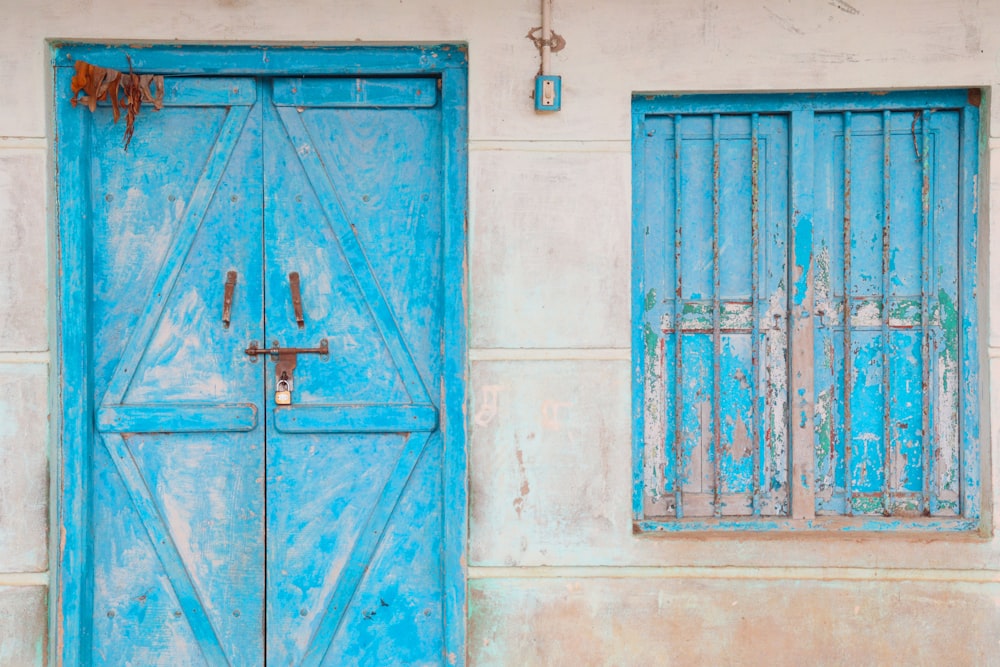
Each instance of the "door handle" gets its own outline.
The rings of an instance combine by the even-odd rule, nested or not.
[[[231,322],[231,314],[234,291],[237,279],[237,272],[231,269],[227,274],[224,290],[224,295],[222,319],[223,327],[228,329]]]
[[[302,304],[300,282],[300,277],[298,272],[292,272],[288,275],[293,306],[296,322],[299,328],[304,328],[305,324]]]

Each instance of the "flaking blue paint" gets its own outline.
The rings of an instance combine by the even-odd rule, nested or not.
[[[816,494],[815,510],[833,515],[851,512],[832,490],[851,482],[854,493],[880,493],[880,500],[855,498],[858,513],[880,511],[877,502],[909,502],[898,498],[920,492],[924,475],[920,463],[931,455],[914,435],[923,394],[919,381],[920,363],[903,363],[919,357],[920,337],[906,323],[921,312],[911,296],[920,285],[919,202],[920,145],[928,131],[938,137],[932,160],[931,195],[935,202],[925,226],[932,230],[936,267],[932,280],[961,308],[960,320],[931,335],[942,355],[932,362],[944,370],[939,383],[958,386],[933,395],[935,440],[954,443],[943,451],[945,468],[937,473],[941,492],[930,500],[931,520],[888,519],[751,521],[745,527],[865,530],[905,529],[972,530],[980,514],[978,422],[979,393],[975,295],[977,110],[966,90],[880,94],[644,96],[633,99],[633,199],[635,228],[646,233],[633,233],[633,285],[642,285],[635,298],[654,292],[661,295],[681,284],[672,269],[681,266],[684,300],[710,299],[708,237],[713,225],[721,223],[720,252],[733,245],[739,228],[728,228],[712,189],[710,137],[713,120],[754,112],[791,118],[793,129],[787,167],[792,188],[788,218],[791,243],[786,272],[792,283],[787,299],[792,350],[801,331],[815,338],[815,367],[793,366],[788,377],[797,403],[795,429],[814,440],[815,471],[795,478],[798,490]],[[694,436],[716,410],[731,417],[720,421],[722,443],[733,442],[732,416],[743,410],[734,385],[724,382],[719,404],[699,411],[686,399],[675,424],[672,376],[685,379],[675,390],[703,399],[711,394],[713,365],[726,369],[733,349],[723,343],[720,356],[707,345],[711,332],[681,334],[664,323],[659,346],[637,338],[633,346],[635,422],[633,506],[638,530],[734,529],[740,521],[680,519],[681,513],[655,496],[682,484],[693,493],[690,462],[678,471],[676,461],[701,457],[700,485],[708,482],[703,465],[721,465],[723,485],[743,479],[726,448],[717,454]],[[851,118],[854,158],[873,161],[845,167],[853,173],[852,296],[886,292],[892,300],[882,326],[892,338],[860,329],[845,352],[840,334],[831,335],[843,315],[834,293],[845,269],[834,243],[844,213],[837,199],[845,195],[827,187],[846,169],[831,143],[839,117]],[[858,437],[846,478],[843,461],[844,407],[830,396],[830,388],[843,381],[843,355],[855,356],[850,409]],[[633,311],[635,331],[670,320],[669,298]],[[662,419],[650,403],[649,350],[661,350],[656,382],[665,382]],[[740,158],[738,150],[722,161],[714,186],[723,200],[739,200],[739,187],[726,186],[726,164]],[[872,310],[860,296],[851,326],[866,325]],[[679,228],[686,221],[676,262],[670,251],[670,228]],[[685,339],[679,374],[668,371],[679,339]],[[662,476],[651,463],[661,440],[666,454]],[[888,257],[882,258],[883,225],[891,216]],[[667,140],[683,122],[690,132],[672,147]],[[674,521],[643,521],[644,516],[678,515]],[[775,217],[772,187],[762,203]],[[769,398],[760,392],[751,405],[766,409]],[[684,446],[674,453],[670,446],[677,432]],[[693,193],[677,204],[671,190]],[[738,273],[742,264],[734,258],[726,267]],[[740,131],[730,130],[721,137],[739,140]],[[961,119],[961,128],[948,126],[951,117]],[[773,258],[781,248],[773,243],[767,248]],[[652,479],[666,487],[647,488]],[[762,282],[764,295],[775,288]],[[760,153],[773,161],[774,150]]]

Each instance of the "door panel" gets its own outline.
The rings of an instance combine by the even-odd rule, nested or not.
[[[128,154],[123,155],[109,107],[88,115],[91,169],[94,402],[97,443],[90,463],[93,480],[90,517],[90,659],[93,664],[201,665],[440,664],[444,639],[442,438],[439,429],[442,342],[443,126],[436,79],[278,79],[168,78],[164,110],[140,115]],[[245,354],[248,344],[309,348],[327,340],[327,355],[299,354],[292,377],[292,405],[275,406],[275,359]],[[229,325],[222,321],[227,273],[237,272]],[[288,274],[300,276],[303,326],[297,324]]]
[[[99,433],[92,464],[93,662],[99,664],[254,664],[262,653],[263,537],[263,442],[257,421],[263,378],[262,366],[249,364],[241,349],[249,338],[262,338],[261,265],[261,194],[260,161],[260,111],[254,79],[174,80],[167,89],[165,109],[140,116],[128,154],[121,154],[121,128],[113,126],[110,108],[100,108],[92,116],[90,131],[93,254],[95,398]],[[224,281],[228,270],[240,272],[230,327],[221,324]]]
[[[284,346],[314,347],[322,337],[329,342],[329,356],[299,355],[291,407],[268,404],[267,435],[267,638],[269,659],[276,664],[439,664],[442,638],[440,437],[437,432],[438,398],[426,388],[440,386],[442,269],[441,118],[433,80],[275,80],[274,107],[267,107],[264,147],[266,189],[265,238],[267,338]],[[296,326],[288,284],[291,271],[301,274],[304,327]],[[269,396],[276,379],[269,373]]]

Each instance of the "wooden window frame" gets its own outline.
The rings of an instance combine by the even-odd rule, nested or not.
[[[986,367],[978,318],[982,296],[977,293],[978,274],[977,255],[982,243],[977,224],[980,150],[979,89],[968,90],[809,94],[696,94],[681,96],[634,95],[632,103],[633,206],[632,248],[633,526],[636,533],[711,531],[767,531],[984,532],[981,483],[986,455],[980,449],[981,396],[985,396],[980,369]],[[959,421],[960,510],[956,516],[817,515],[815,502],[814,385],[814,304],[811,273],[815,267],[813,244],[814,115],[818,112],[891,112],[930,108],[955,110],[959,115],[959,163],[958,240],[960,360]],[[788,512],[782,516],[717,516],[683,517],[647,516],[645,421],[648,406],[645,316],[649,286],[645,284],[645,239],[647,226],[656,222],[646,211],[645,177],[651,167],[644,149],[650,117],[728,114],[781,114],[788,118],[788,153],[787,324],[788,341],[787,430]]]

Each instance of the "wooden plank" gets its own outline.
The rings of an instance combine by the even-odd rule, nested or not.
[[[931,386],[930,374],[931,370],[930,355],[931,344],[930,323],[931,311],[930,307],[931,291],[930,287],[932,235],[930,221],[931,200],[930,195],[930,183],[931,177],[930,152],[929,114],[926,110],[921,113],[921,270],[920,286],[921,300],[920,320],[921,326],[921,347],[920,351],[921,369],[921,436],[922,454],[921,458],[922,486],[921,509],[930,513],[932,504],[933,442],[931,426],[931,415],[930,394],[928,390]]]
[[[164,93],[162,103],[164,107],[202,107],[225,106],[252,106],[257,100],[257,88],[255,79],[243,77],[221,77],[217,78],[195,77],[167,77],[164,81]],[[98,103],[99,107],[111,107],[110,102],[106,100]]]
[[[763,472],[762,449],[766,444],[766,436],[763,426],[762,411],[758,395],[762,388],[760,364],[761,351],[760,310],[760,302],[763,295],[760,286],[762,269],[766,270],[760,251],[761,222],[760,217],[761,172],[760,157],[760,115],[754,112],[751,117],[750,175],[751,181],[751,287],[750,291],[752,328],[751,335],[751,429],[750,434],[752,451],[751,455],[752,467],[752,513],[758,517],[761,513],[761,495]]]
[[[467,187],[468,161],[468,74],[464,66],[442,72],[443,213],[444,219],[443,257],[443,322],[444,328],[441,429],[443,441],[443,546],[441,555],[444,581],[443,588],[444,659],[449,665],[465,667],[466,654],[468,506],[467,429],[468,334],[466,325],[468,312],[467,241],[468,197]]]
[[[55,135],[57,212],[60,270],[56,272],[59,327],[55,355],[59,372],[59,391],[62,426],[58,441],[61,464],[55,469],[54,487],[59,490],[58,498],[61,536],[54,577],[53,607],[59,610],[53,656],[67,666],[86,664],[91,654],[92,635],[89,622],[92,603],[88,516],[91,494],[89,469],[93,444],[91,430],[93,403],[89,313],[87,308],[92,290],[89,168],[90,150],[86,114],[72,112],[69,103],[72,70],[60,69],[54,78],[56,107]]]
[[[250,431],[257,427],[257,407],[252,404],[159,404],[155,405],[123,405],[103,406],[97,410],[97,424],[99,432],[132,433],[182,433],[201,432]]]
[[[979,112],[978,104],[967,104],[961,109],[959,183],[959,224],[960,320],[964,334],[960,334],[961,358],[960,400],[961,476],[962,481],[961,516],[978,521],[982,511],[981,477],[990,475],[981,463],[980,412],[988,410],[988,403],[983,397],[989,394],[980,385],[979,324],[977,301],[977,288],[979,277],[977,248],[980,242],[977,205],[978,200]]]
[[[273,80],[273,99],[276,106],[316,107],[321,108],[407,108],[432,107],[436,105],[438,78],[379,78],[349,77],[335,78],[323,77],[319,78],[278,78]]]
[[[467,47],[462,44],[443,44],[419,46],[352,46],[295,48],[264,46],[219,46],[163,45],[156,48],[146,47],[136,48],[126,44],[109,45],[72,43],[58,45],[53,52],[53,65],[71,68],[77,58],[102,66],[127,71],[130,57],[134,71],[141,73],[168,73],[188,75],[279,75],[310,76],[362,75],[368,76],[436,72],[452,68],[467,68]]]
[[[285,433],[396,433],[427,432],[435,430],[438,425],[438,412],[435,406],[429,404],[409,405],[321,405],[311,404],[274,408],[275,429]]]
[[[881,348],[882,427],[882,508],[885,513],[892,514],[894,510],[893,485],[894,453],[891,424],[893,397],[893,387],[891,370],[890,305],[892,270],[891,266],[892,228],[894,209],[892,202],[893,165],[892,160],[892,117],[890,111],[886,110],[882,113],[882,138],[883,142],[882,171],[883,208],[881,238],[882,259],[881,263],[882,283],[881,289],[882,299],[880,337]]]
[[[813,357],[814,343],[813,320],[813,236],[812,221],[813,199],[813,153],[814,116],[812,110],[792,113],[790,121],[791,242],[789,256],[789,272],[791,284],[789,321],[790,329],[790,379],[788,389],[791,406],[791,473],[789,477],[791,517],[795,519],[811,519],[815,513],[814,424],[814,378]]]
[[[649,308],[646,296],[647,246],[645,216],[650,215],[649,206],[646,200],[648,172],[665,161],[648,158],[653,149],[647,139],[647,130],[644,116],[636,111],[633,104],[632,117],[632,171],[635,176],[632,180],[632,217],[631,250],[633,259],[631,267],[631,356],[632,392],[631,413],[633,426],[632,437],[632,477],[631,499],[633,520],[639,520],[645,517],[646,496],[655,494],[655,472],[651,470],[655,456],[651,450],[654,446],[649,431],[650,424],[646,417],[648,385],[650,373],[649,350],[646,345],[646,332],[651,330],[645,313]],[[656,406],[650,406],[656,415]],[[656,291],[653,296],[655,304]]]
[[[790,402],[788,394],[789,361],[788,342],[788,274],[787,259],[789,244],[789,179],[790,141],[787,117],[774,115],[761,118],[761,131],[758,139],[761,162],[758,172],[760,189],[763,194],[761,231],[764,249],[758,299],[763,300],[759,325],[762,331],[761,378],[758,390],[762,395],[756,398],[763,411],[761,444],[762,504],[760,514],[786,516],[789,512],[789,420]]]
[[[721,114],[714,114],[712,118],[712,167],[711,190],[712,211],[711,240],[711,283],[712,305],[712,383],[712,427],[711,454],[712,472],[711,487],[714,495],[713,504],[713,513],[718,519],[722,513],[722,460],[723,456],[721,430],[721,413],[723,409],[721,369],[722,363],[721,338],[721,313],[720,220],[720,154]]]
[[[870,112],[874,109],[897,110],[914,110],[928,107],[943,108],[960,108],[966,106],[968,99],[968,91],[964,89],[933,91],[897,91],[881,94],[866,93],[790,94],[696,94],[668,98],[637,95],[633,102],[636,109],[649,114],[667,113],[672,114],[751,113],[770,114],[803,111]]]

